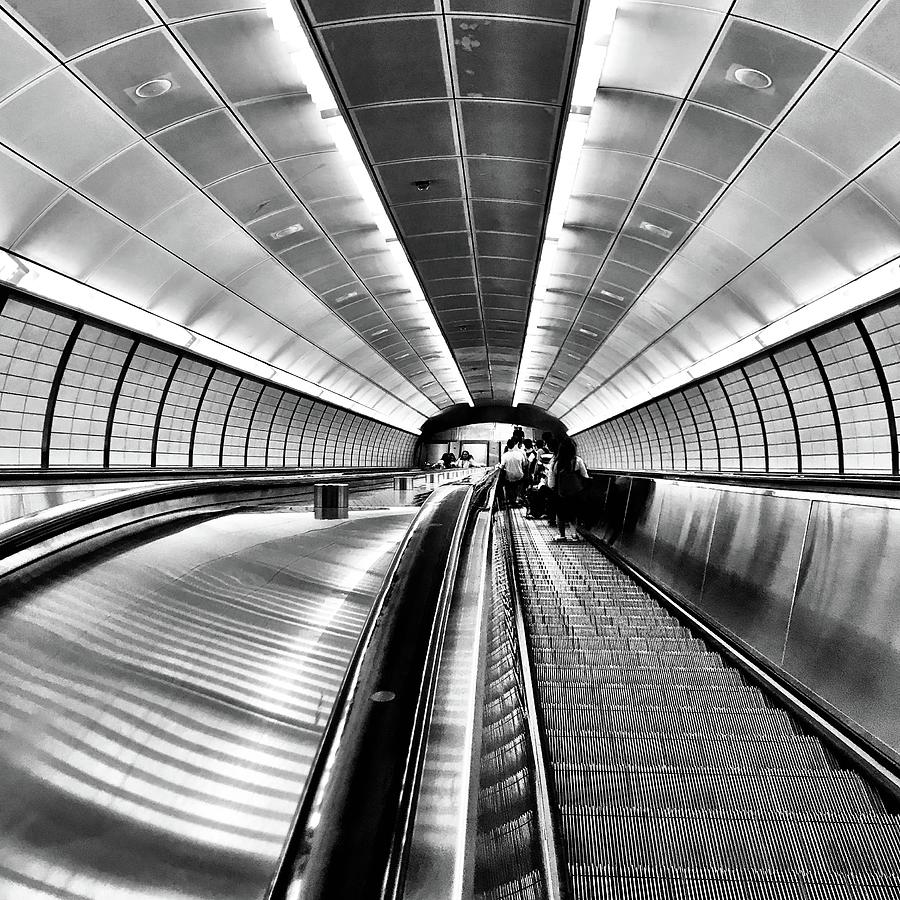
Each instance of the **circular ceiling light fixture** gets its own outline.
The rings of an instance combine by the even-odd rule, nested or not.
[[[169,91],[173,85],[171,80],[167,78],[156,78],[147,81],[138,86],[134,91],[135,95],[143,99],[152,99],[163,95]]]
[[[772,78],[764,72],[756,69],[745,67],[739,67],[734,70],[733,77],[739,83],[749,88],[756,90],[763,90],[772,86]]]

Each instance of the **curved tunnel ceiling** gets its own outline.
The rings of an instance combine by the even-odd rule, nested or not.
[[[329,398],[411,430],[456,404],[534,404],[576,431],[693,378],[708,359],[757,351],[767,326],[900,256],[900,0],[821,0],[775,4],[761,0],[624,0],[618,4],[594,107],[575,111],[587,119],[586,138],[558,239],[542,244],[586,3],[569,0],[304,0],[299,8],[424,291],[410,290],[260,0],[85,0],[76,4],[0,0],[0,246],[159,316],[327,390]],[[171,87],[156,98],[140,87],[161,78]],[[535,274],[543,254],[548,277],[535,294]]]

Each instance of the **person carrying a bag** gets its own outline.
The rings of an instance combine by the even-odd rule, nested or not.
[[[562,437],[557,452],[549,468],[547,480],[548,487],[555,493],[556,519],[560,536],[555,541],[562,542],[567,541],[567,527],[570,522],[575,529],[582,499],[588,479],[588,473],[584,462],[577,454],[577,446],[571,437]],[[577,532],[574,532],[571,541],[578,541]]]

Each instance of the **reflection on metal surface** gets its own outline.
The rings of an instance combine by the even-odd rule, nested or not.
[[[610,488],[593,533],[696,607],[786,674],[872,742],[878,750],[900,761],[900,707],[896,700],[900,680],[900,573],[895,562],[900,549],[900,507],[895,500],[845,495],[808,494],[723,485],[712,487],[686,481],[610,476]],[[652,540],[652,555],[647,563],[647,546]]]
[[[719,494],[717,490],[682,482],[657,482],[656,490],[664,494],[653,550],[650,571],[666,580],[675,591],[686,597],[695,597],[700,594],[709,551]]]
[[[897,699],[900,676],[900,572],[897,561],[900,550],[900,511],[894,509],[818,503],[814,505],[801,564],[795,605],[785,649],[784,668],[848,716],[896,750],[900,751],[900,704]]]
[[[811,506],[809,500],[779,497],[761,493],[721,492],[700,605],[726,627],[743,638],[775,664],[780,664],[798,573],[798,562],[805,537]]]
[[[475,715],[482,713],[476,699],[480,692],[480,660],[483,655],[485,587],[488,575],[487,558],[490,512],[481,512],[469,549],[465,554],[460,569],[461,574],[448,620],[428,737],[421,784],[410,843],[407,872],[403,892],[404,898],[432,899],[439,884],[442,896],[460,898],[471,896],[471,860],[467,858],[467,829],[470,813],[475,744],[480,747],[480,718],[476,729]]]
[[[0,896],[7,898],[246,898],[262,894],[279,853],[333,697],[389,555],[410,522],[412,509],[360,514],[346,523],[315,523],[304,514],[236,514],[193,527],[102,560],[25,595],[0,619],[0,788],[5,799],[0,814]]]

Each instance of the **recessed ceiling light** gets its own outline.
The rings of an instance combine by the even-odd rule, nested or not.
[[[571,352],[567,351],[567,355],[571,358],[576,360],[580,358],[578,355]]]
[[[388,333],[389,329],[388,327],[384,327],[373,332],[371,337],[373,337]]]
[[[280,239],[297,233],[303,230],[303,225],[296,223],[271,233],[271,238],[276,239]]]
[[[640,229],[662,237],[667,239],[671,237],[673,233],[672,231],[646,221],[642,221],[639,226]]]
[[[765,73],[759,70],[747,67],[739,67],[734,70],[733,75],[734,79],[739,83],[749,88],[756,90],[761,90],[769,88],[772,84],[772,78]]]
[[[604,296],[613,299],[617,301],[624,301],[624,296],[616,294],[602,288],[599,293]]]
[[[134,89],[135,95],[142,99],[152,99],[163,95],[169,91],[173,85],[172,81],[168,78],[161,77],[149,80],[143,83]]]
[[[395,357],[395,360],[400,360],[405,358],[411,355],[407,352],[406,352]]]
[[[592,337],[597,337],[598,335],[597,333],[586,328],[580,327],[579,330],[582,333]]]

